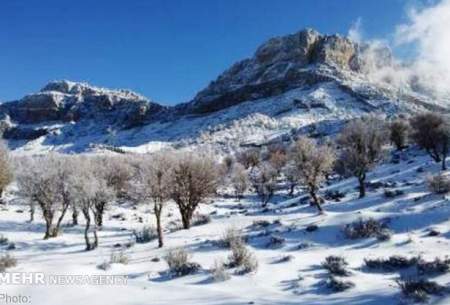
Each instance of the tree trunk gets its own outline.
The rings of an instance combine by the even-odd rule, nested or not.
[[[94,225],[93,236],[94,234],[94,243],[92,248],[90,249],[94,249],[98,247],[99,242],[97,230],[97,225]]]
[[[163,247],[164,243],[163,242],[163,234],[161,220],[161,213],[155,213],[156,219],[157,228],[158,240],[158,246],[159,248]]]
[[[295,188],[295,184],[291,184],[290,187],[290,189],[288,195],[289,197],[293,197]]]
[[[359,185],[359,198],[361,198],[365,197],[366,193],[366,189],[365,182],[366,175],[364,174],[362,174],[362,175],[358,177]]]
[[[312,197],[314,205],[316,206],[319,211],[319,212],[321,215],[324,211],[320,203],[316,193],[315,191],[310,191],[310,196]]]
[[[86,251],[87,251],[91,250],[91,246],[89,237],[90,221],[90,217],[86,216],[86,214],[85,213],[86,222],[85,226],[84,235],[86,246]]]
[[[30,218],[29,222],[33,222],[34,220],[35,208],[35,204],[36,203],[32,202],[30,204]]]
[[[189,210],[186,209],[185,211],[181,212],[182,221],[183,229],[190,229],[190,225],[191,219]]]
[[[61,224],[64,218],[66,213],[69,206],[67,205],[61,212],[61,214],[57,221],[56,225],[52,233],[54,235],[51,237],[57,237],[59,233]]]
[[[72,225],[74,226],[78,225],[78,210],[75,208],[73,208],[72,213]]]

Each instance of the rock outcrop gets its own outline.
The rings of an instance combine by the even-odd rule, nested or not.
[[[0,112],[4,118],[0,123],[5,138],[18,139],[31,139],[39,137],[46,133],[45,129],[38,129],[31,127],[21,127],[22,125],[39,124],[49,122],[77,122],[85,120],[94,120],[119,129],[126,129],[142,125],[163,110],[163,106],[152,102],[142,96],[127,90],[111,90],[94,87],[84,83],[78,83],[67,81],[54,81],[46,85],[40,92],[26,96],[19,100],[5,103],[0,106]],[[6,117],[8,122],[19,125],[7,127]]]
[[[367,50],[365,46],[360,46],[347,38],[336,35],[321,35],[316,30],[307,29],[294,34],[271,39],[259,47],[252,58],[238,62],[222,74],[206,88],[198,93],[194,99],[184,107],[184,111],[196,113],[209,113],[249,100],[264,98],[277,95],[290,89],[305,86],[310,86],[320,82],[325,82],[333,79],[326,73],[322,73],[319,66],[325,66],[339,70],[347,70],[355,72],[360,72],[365,63],[363,50]],[[381,48],[385,52],[390,53],[386,48]]]

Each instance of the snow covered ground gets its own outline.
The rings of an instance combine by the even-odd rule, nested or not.
[[[148,206],[133,207],[126,203],[113,206],[107,213],[103,229],[100,233],[100,248],[89,252],[84,251],[83,226],[65,226],[62,236],[49,240],[43,240],[44,226],[42,218],[38,216],[34,222],[28,223],[28,208],[15,194],[13,188],[8,192],[6,202],[0,212],[0,232],[17,246],[14,250],[1,249],[18,258],[18,265],[7,270],[11,272],[40,272],[57,275],[124,275],[128,277],[126,285],[2,285],[2,294],[28,296],[32,305],[81,304],[140,304],[159,304],[226,305],[230,304],[381,305],[398,304],[401,300],[400,291],[395,281],[399,276],[399,272],[374,272],[364,267],[364,259],[395,255],[414,256],[420,255],[425,259],[443,258],[450,254],[450,198],[429,193],[424,182],[428,174],[439,170],[439,165],[431,162],[429,157],[420,152],[413,150],[402,156],[400,164],[387,163],[379,167],[369,175],[368,180],[386,182],[385,187],[369,188],[368,197],[357,199],[356,181],[352,179],[337,181],[321,189],[338,190],[347,194],[340,202],[329,200],[324,205],[326,215],[318,215],[315,209],[299,200],[305,195],[299,189],[295,198],[290,198],[282,192],[273,199],[268,209],[263,210],[255,196],[249,193],[240,203],[224,194],[201,206],[200,213],[210,215],[211,223],[193,227],[189,230],[176,230],[173,222],[179,222],[179,213],[172,204],[165,210],[164,225],[168,230],[165,234],[165,247],[158,250],[156,241],[144,244],[136,244],[124,251],[129,259],[128,264],[113,264],[111,269],[104,271],[96,267],[104,261],[108,261],[112,252],[133,240],[132,230],[153,222],[154,218]],[[216,243],[230,226],[241,229],[248,238],[248,245],[259,261],[259,267],[254,274],[236,275],[230,270],[231,278],[223,282],[212,282],[209,270],[216,260],[226,261],[230,251],[220,247]],[[370,217],[386,222],[393,235],[390,240],[381,242],[374,238],[347,240],[342,232],[343,226],[361,218],[366,219]],[[324,285],[328,274],[321,264],[328,255],[342,255],[348,262],[351,275],[345,278],[355,283],[355,287],[341,293],[333,293]],[[168,278],[166,264],[163,258],[169,248],[184,246],[192,255],[192,260],[202,265],[202,272],[178,278]],[[270,236],[275,235],[285,238],[285,243],[277,248],[267,247]],[[450,295],[430,299],[431,304],[450,305]],[[450,273],[432,278],[447,288],[450,284]],[[386,199],[384,189],[401,190],[402,194]],[[270,221],[268,226],[258,226],[254,223],[263,220]],[[318,225],[318,230],[311,232],[305,230],[309,225]],[[288,262],[277,262],[286,255],[293,256]],[[436,236],[428,236],[431,229],[441,232]]]

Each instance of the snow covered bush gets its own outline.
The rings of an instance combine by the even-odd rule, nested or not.
[[[318,146],[314,140],[304,137],[300,137],[294,144],[290,152],[290,158],[294,163],[297,177],[300,184],[304,185],[307,189],[312,201],[319,211],[323,212],[318,196],[318,192],[321,184],[325,179],[326,175],[332,171],[335,158],[334,150],[330,147],[325,145]]]
[[[326,282],[327,287],[333,291],[334,292],[341,292],[352,288],[356,285],[354,283],[350,281],[346,281],[339,279],[332,275],[331,274]]]
[[[435,258],[435,260],[431,261],[426,261],[422,259],[420,259],[417,263],[417,270],[420,275],[428,275],[443,274],[449,272],[450,272],[450,259],[443,259]]]
[[[2,196],[5,189],[12,181],[13,179],[13,173],[9,156],[9,151],[6,145],[3,141],[0,141],[0,201],[1,203]]]
[[[345,127],[338,138],[337,143],[342,150],[336,164],[336,168],[337,172],[344,176],[354,176],[358,179],[359,185],[359,194],[360,198],[364,197],[366,193],[365,181],[367,172],[373,168],[384,156],[384,145],[388,137],[385,123],[376,117],[372,116],[367,116],[349,122]]]
[[[437,194],[445,194],[450,192],[450,176],[441,173],[436,175],[428,177],[427,180],[428,184],[428,188],[433,192]]]
[[[362,238],[377,237],[381,234],[386,234],[385,230],[387,229],[385,225],[381,222],[372,218],[367,219],[369,220],[363,220],[362,218],[357,221],[346,225],[343,230],[345,235],[348,239],[357,239]]]
[[[5,255],[0,256],[0,273],[1,273],[5,272],[7,268],[15,267],[17,265],[17,261],[13,256],[9,254],[5,254]]]
[[[448,155],[450,143],[450,118],[446,115],[430,112],[427,112],[418,114],[411,118],[410,122],[412,129],[412,139],[432,157],[435,162],[442,162],[442,170],[446,170],[446,164],[445,160],[447,155]]]
[[[218,260],[216,260],[212,269],[211,270],[211,276],[214,282],[222,282],[227,280],[230,279],[230,275],[226,270],[225,265],[222,261]]]
[[[210,223],[212,220],[210,216],[205,214],[203,214],[195,213],[193,217],[192,218],[191,225],[194,226],[204,225]]]
[[[175,202],[179,209],[184,229],[189,229],[191,225],[192,216],[200,203],[204,202],[207,198],[215,193],[217,189],[219,177],[216,165],[212,158],[204,155],[197,155],[190,153],[186,153],[177,155],[173,163],[170,173],[171,178],[170,183],[170,191],[171,197]]]
[[[344,257],[340,256],[328,256],[322,264],[322,267],[328,270],[330,274],[338,276],[347,276],[351,274],[350,271],[347,270],[347,266],[348,264]]]
[[[231,252],[228,258],[227,266],[230,268],[239,268],[235,271],[239,274],[244,274],[256,271],[258,267],[258,263],[256,258],[254,254],[249,250],[244,242],[241,241],[231,242],[230,248]]]
[[[128,256],[123,249],[120,250],[111,252],[110,260],[109,263],[112,264],[120,264],[127,265],[129,262],[129,258]]]
[[[133,233],[136,243],[147,243],[153,241],[154,239],[158,238],[158,235],[157,231],[154,227],[150,226],[146,226],[139,230],[134,230]]]
[[[241,231],[234,227],[229,227],[224,233],[219,243],[221,247],[227,248],[231,248],[231,245],[237,243],[245,243],[245,240],[243,236]]]
[[[169,272],[174,276],[182,276],[194,273],[200,270],[201,266],[197,263],[189,262],[190,256],[188,252],[183,248],[176,248],[168,251],[164,258],[169,266]]]

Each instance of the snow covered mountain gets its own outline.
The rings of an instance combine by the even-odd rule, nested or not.
[[[219,152],[230,151],[243,146],[262,145],[275,141],[286,141],[304,132],[318,136],[336,132],[345,120],[371,112],[381,113],[390,116],[398,112],[410,112],[428,109],[448,111],[448,105],[436,103],[432,98],[419,92],[412,86],[399,88],[390,83],[388,78],[375,82],[370,76],[375,71],[386,68],[395,69],[396,64],[388,48],[357,43],[338,35],[322,35],[313,30],[307,29],[291,35],[271,39],[258,48],[253,57],[236,63],[198,93],[192,101],[172,107],[162,106],[128,90],[110,90],[68,81],[57,81],[47,84],[40,92],[0,105],[0,130],[13,148],[20,152],[38,153],[53,150],[65,152],[75,152],[113,148],[141,152],[170,147],[184,147],[199,146]]]

